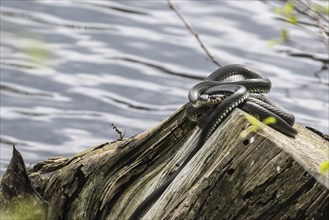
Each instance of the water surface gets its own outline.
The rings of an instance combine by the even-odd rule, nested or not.
[[[139,133],[154,126],[170,115],[187,101],[187,90],[218,67],[208,60],[193,36],[189,33],[178,18],[168,7],[165,1],[144,1],[1,1],[1,174],[11,158],[12,144],[16,144],[27,164],[53,156],[69,156],[95,145],[118,138],[118,134],[110,127],[112,123],[125,133],[126,137]],[[256,67],[272,80],[273,87],[269,97],[295,114],[297,123],[313,127],[328,134],[328,70],[321,70],[322,63],[311,59],[294,57],[279,51],[293,48],[278,46],[269,49],[266,41],[279,36],[279,29],[283,27],[290,29],[294,39],[303,45],[311,45],[317,48],[323,48],[320,41],[299,29],[277,20],[270,5],[255,1],[180,1],[174,3],[198,32],[210,51],[222,64],[241,63]],[[315,72],[322,78],[315,77]]]

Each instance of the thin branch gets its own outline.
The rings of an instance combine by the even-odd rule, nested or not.
[[[115,131],[119,134],[119,138],[117,140],[119,141],[123,140],[124,136],[125,136],[125,132],[121,132],[113,123],[111,125],[114,131]]]
[[[169,6],[171,10],[173,10],[178,16],[182,21],[187,29],[194,35],[202,49],[203,49],[209,59],[215,64],[220,67],[222,67],[222,64],[221,64],[214,58],[201,40],[198,33],[194,30],[187,20],[177,9],[171,2],[170,0],[167,0]]]
[[[315,19],[318,26],[318,28],[322,37],[323,42],[325,45],[328,52],[329,52],[329,38],[327,32],[326,34],[327,27],[326,29],[322,23],[321,18],[321,14],[316,10],[312,6],[310,1],[307,1],[307,3],[305,3],[308,7],[315,15],[316,16]]]
[[[321,22],[320,17],[319,18],[318,16],[317,25],[318,23],[319,30],[321,34],[323,42],[324,43],[326,47],[328,52],[329,52],[329,41],[328,43],[329,39],[327,33],[326,35],[326,30],[324,26],[323,26]],[[318,13],[318,12],[315,13],[319,16]]]
[[[314,71],[314,75],[317,79],[318,77],[319,82],[325,85],[329,86],[329,82],[325,81],[321,76],[320,74],[326,70],[327,70],[329,69],[328,65],[324,64],[323,64],[322,68],[319,70],[315,72]]]
[[[323,19],[325,22],[328,22],[328,18],[327,18],[324,16],[314,8],[311,1],[309,0],[305,0],[301,1],[297,1],[295,7],[296,5],[295,9],[298,13],[302,14],[309,18],[313,21],[316,22],[311,26],[316,26],[318,29],[320,33],[321,38],[328,52],[329,52],[329,46],[328,39],[329,41],[328,34],[328,30],[327,32],[328,27],[322,23]],[[299,3],[300,6],[298,8],[297,3]],[[303,24],[301,22],[297,22],[301,24]],[[304,23],[305,25],[309,25],[311,24],[306,24]],[[303,8],[299,8],[300,7],[305,7]]]
[[[327,22],[329,22],[329,19],[322,14],[314,8],[314,3],[311,2],[313,1],[307,0],[303,0],[305,1],[300,1],[299,3],[304,5],[306,8],[307,9],[313,13],[313,14],[317,14],[318,13],[320,18],[321,18]],[[312,19],[316,21],[317,19],[317,18],[313,16],[306,11],[304,10],[306,9],[302,10],[297,7],[295,8],[300,10],[297,11],[299,12],[306,15]],[[297,1],[296,3],[298,3]]]
[[[303,21],[300,21],[302,20],[298,19],[298,22],[293,25],[295,25],[310,33],[314,35],[314,31],[315,30],[313,30],[307,27],[313,27],[317,29],[318,31],[315,35],[320,40],[324,43],[325,47],[324,46],[325,50],[329,52],[329,36],[328,25],[325,24],[328,23],[329,19],[325,17],[326,16],[314,8],[314,6],[311,0],[303,0],[297,1],[289,0],[285,0],[286,3],[292,3],[294,7],[295,12],[297,13],[296,16],[299,15],[299,17],[298,18],[303,18],[307,20]],[[288,23],[291,22],[284,16],[277,19],[282,20]],[[261,0],[265,3],[269,3],[267,1],[263,0]],[[274,7],[273,4],[272,7]]]

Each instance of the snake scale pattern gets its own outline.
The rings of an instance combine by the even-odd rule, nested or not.
[[[170,184],[184,167],[203,145],[223,121],[235,108],[239,108],[250,114],[255,116],[260,120],[270,117],[276,118],[276,123],[268,125],[278,131],[292,138],[296,136],[297,132],[293,127],[295,119],[293,115],[286,110],[266,98],[262,93],[268,93],[271,88],[271,83],[269,79],[264,77],[257,69],[245,65],[235,64],[231,64],[218,69],[208,76],[205,81],[198,83],[190,90],[188,95],[189,101],[186,106],[185,113],[187,118],[192,121],[195,121],[202,130],[197,144],[177,170],[161,185],[150,194],[137,208],[130,217],[130,220],[134,220],[141,219],[153,205],[167,188]]]

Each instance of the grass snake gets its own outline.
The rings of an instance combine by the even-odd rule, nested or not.
[[[289,137],[295,137],[297,131],[292,127],[295,120],[294,116],[286,110],[276,104],[265,97],[262,93],[268,93],[271,88],[271,83],[269,79],[264,77],[257,69],[245,65],[235,64],[231,64],[218,69],[208,76],[204,81],[199,83],[192,87],[188,94],[189,102],[186,106],[185,113],[187,118],[196,122],[198,126],[202,129],[197,144],[184,161],[172,174],[167,180],[150,194],[137,208],[130,217],[130,220],[134,220],[141,219],[163,193],[178,174],[197,152],[222,122],[235,108],[239,108],[252,115],[256,116],[259,120],[263,120],[268,117],[276,117],[276,123],[268,125]]]

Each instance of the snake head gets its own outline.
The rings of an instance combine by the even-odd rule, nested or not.
[[[194,104],[193,102],[193,107],[197,108],[201,108],[199,107],[206,105],[207,102],[209,102],[209,95],[207,94],[201,94],[198,98]]]
[[[198,108],[202,107],[203,106],[208,106],[215,105],[220,103],[224,100],[225,96],[226,95],[220,94],[211,94],[213,95],[205,94],[201,94],[198,98],[196,102],[194,104],[193,102],[193,107]]]

